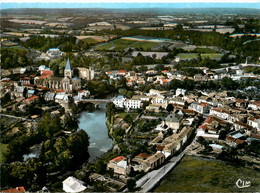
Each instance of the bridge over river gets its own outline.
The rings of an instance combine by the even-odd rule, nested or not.
[[[79,101],[77,102],[91,103],[95,105],[95,108],[98,108],[99,104],[102,103],[107,103],[112,101],[112,99],[82,99]]]

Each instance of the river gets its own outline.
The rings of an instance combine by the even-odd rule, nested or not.
[[[240,167],[236,167],[228,164],[222,161],[202,158],[190,156],[185,156],[179,165],[170,172],[154,191],[157,192],[258,192],[260,189],[260,172],[249,168]],[[236,186],[236,182],[240,179],[246,182],[250,182],[250,186],[245,188],[240,189]]]
[[[89,110],[82,112],[79,118],[79,129],[84,129],[82,130],[86,131],[90,138],[89,141],[90,139],[89,151],[90,157],[89,161],[93,161],[95,158],[99,157],[110,149],[111,149],[113,145],[113,140],[109,137],[108,133],[108,129],[106,125],[106,105],[105,103],[101,103],[98,109]]]

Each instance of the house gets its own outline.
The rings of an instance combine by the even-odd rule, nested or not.
[[[246,100],[240,99],[236,99],[236,105],[235,103],[236,107],[242,108],[245,108],[248,102]]]
[[[124,102],[124,107],[128,109],[128,110],[131,109],[137,109],[141,108],[141,100],[136,96],[134,96],[130,99],[126,99]]]
[[[146,107],[146,111],[153,112],[160,112],[161,108],[162,108],[161,104],[148,104],[150,105]]]
[[[78,70],[78,74],[80,79],[91,80],[93,80],[95,76],[95,71],[90,67],[89,69],[85,68],[78,67],[77,70]]]
[[[90,96],[90,91],[86,90],[83,90],[78,92],[78,96],[79,100],[86,98]]]
[[[181,95],[185,96],[186,91],[187,90],[178,88],[177,87],[175,96],[177,96]]]
[[[39,96],[33,96],[25,100],[27,103],[32,103],[38,100],[39,100]]]
[[[229,136],[226,138],[226,143],[230,145],[230,146],[234,146],[235,147],[239,145],[240,143],[241,145],[246,143],[245,140],[237,139],[233,137]]]
[[[153,97],[151,101],[152,104],[161,104],[162,107],[166,108],[166,107],[168,103],[168,102],[164,96],[163,95],[160,95]]]
[[[117,75],[121,76],[125,76],[126,75],[126,71],[124,70],[118,70]]]
[[[4,190],[0,191],[6,193],[4,192],[8,193],[6,192],[12,192],[16,193],[21,192],[26,192],[25,188],[22,186],[18,187],[12,189]]]
[[[257,129],[257,133],[258,131],[260,134],[260,117],[252,117],[248,119],[248,125],[252,127]]]
[[[111,169],[114,171],[114,174],[119,175],[127,176],[129,174],[130,170],[130,169],[127,163],[127,158],[123,156],[119,156],[109,161],[108,165],[107,163],[107,168],[108,170]]]
[[[165,161],[165,157],[163,153],[159,152],[158,152],[153,155],[147,158],[145,161],[150,168],[151,169],[153,169],[160,165]]]
[[[24,94],[26,94],[26,91],[24,87],[22,86],[19,86],[15,87],[15,88],[13,92],[13,96],[16,98],[24,97]]]
[[[142,172],[140,171],[148,172],[148,171],[150,168],[146,162],[146,160],[148,157],[149,156],[145,153],[142,153],[136,156],[135,157],[132,161],[132,166],[134,171],[137,171]]]
[[[249,103],[248,108],[251,108],[253,110],[260,110],[260,101],[253,101],[255,102],[250,102],[250,105]]]
[[[44,100],[47,101],[54,101],[55,99],[55,93],[49,92],[48,92],[44,94]]]
[[[250,135],[255,129],[251,126],[245,123],[239,122],[240,121],[235,121],[233,125],[236,131],[237,130],[244,129],[246,132],[246,134]]]
[[[181,115],[177,114],[169,114],[165,119],[165,123],[168,127],[169,128],[173,129],[174,130],[178,130],[180,127],[182,118],[183,118]]]
[[[27,97],[31,97],[35,94],[35,90],[28,90],[27,93]]]
[[[212,108],[211,110],[210,108],[210,113],[208,114],[213,115],[225,120],[229,120],[230,119],[230,115],[229,111],[224,110],[222,109],[216,108]]]
[[[116,107],[120,108],[124,108],[124,103],[126,99],[127,98],[122,95],[119,95],[113,99],[113,103],[114,103]]]
[[[171,155],[172,155],[180,149],[180,143],[178,141],[174,141],[174,142],[164,145],[163,151],[162,152],[165,156],[166,158],[170,156]]]
[[[71,176],[69,177],[61,183],[63,183],[63,190],[66,192],[80,192],[84,191],[87,187],[83,185],[85,183],[79,180],[74,177]]]
[[[209,105],[206,103],[199,103],[196,102],[192,103],[189,107],[189,109],[194,110],[196,112],[201,113],[199,114],[204,114],[209,112]]]
[[[156,96],[161,95],[162,95],[166,93],[166,91],[161,91],[153,89],[151,89],[150,89],[148,94],[147,92],[147,96],[151,96],[158,95]]]

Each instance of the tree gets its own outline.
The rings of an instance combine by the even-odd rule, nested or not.
[[[172,104],[168,104],[166,109],[169,113],[173,111],[174,108]]]
[[[136,185],[136,180],[132,179],[128,179],[130,180],[127,180],[127,184],[126,185],[129,191],[133,191]]]

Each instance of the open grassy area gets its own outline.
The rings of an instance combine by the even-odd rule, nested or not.
[[[120,38],[120,39],[110,41],[106,43],[101,44],[96,47],[96,50],[121,50],[126,48],[130,46],[130,47],[135,48],[141,48],[142,46],[143,50],[145,50],[149,49],[159,44],[157,42],[153,42],[137,41],[124,39]]]
[[[202,53],[220,53],[218,51],[208,48],[197,48],[196,47],[195,52]]]
[[[138,115],[138,113],[121,113],[116,115],[118,116],[117,117],[125,119],[124,118],[128,115],[130,115],[132,119]]]
[[[209,53],[207,54],[201,54],[202,59],[208,57],[211,59],[220,60],[223,55],[224,54],[214,53]]]
[[[83,41],[89,44],[96,44],[100,42],[92,38],[88,38],[80,41]]]
[[[0,143],[0,163],[3,163],[4,161],[3,152],[5,152],[7,148],[7,144],[4,144]]]
[[[198,58],[198,54],[196,53],[180,53],[176,55],[181,58],[181,60],[193,59],[197,59]]]
[[[198,53],[179,53],[177,56],[181,58],[181,60],[193,59],[197,59],[198,57]],[[216,60],[220,60],[223,55],[224,54],[214,53],[203,53],[205,54],[201,54],[201,58],[204,59],[204,58],[208,57],[213,60],[214,59]]]
[[[154,42],[147,42],[141,41],[143,42],[137,42],[131,45],[131,47],[136,48],[140,48],[138,49],[143,48],[143,50],[147,50],[150,49],[155,46],[159,44],[160,43]]]
[[[199,158],[190,156],[185,156],[179,165],[172,171],[168,175],[155,190],[155,192],[242,192],[256,192],[260,190],[260,172],[252,169],[228,165],[224,162],[216,160],[212,160]],[[247,188],[239,189],[236,185],[236,181],[239,179],[251,182],[251,186]]]
[[[96,47],[96,50],[122,50],[129,46],[130,45],[134,43],[135,43],[135,41],[122,39],[116,39],[118,40],[113,40],[106,43],[101,44]]]

